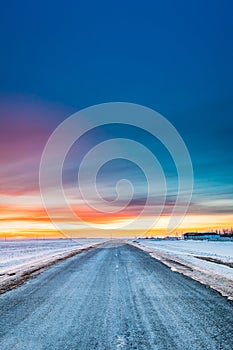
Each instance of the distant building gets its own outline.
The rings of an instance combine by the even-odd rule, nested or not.
[[[192,240],[216,240],[220,238],[221,236],[220,234],[213,232],[206,232],[202,233],[194,232],[188,232],[183,235],[183,236],[185,240],[191,239]]]
[[[222,241],[233,241],[233,233],[228,233],[224,234],[221,234],[220,236]]]

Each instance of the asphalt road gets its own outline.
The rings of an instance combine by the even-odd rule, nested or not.
[[[94,249],[71,258],[48,269],[35,278],[28,281],[24,285],[6,293],[0,297],[0,349],[41,350],[71,349],[80,350],[117,350],[121,349],[156,350],[178,350],[220,350],[233,349],[233,303],[228,301],[216,292],[180,274],[173,272],[167,267],[152,258],[146,253],[126,244],[113,243],[101,248]]]

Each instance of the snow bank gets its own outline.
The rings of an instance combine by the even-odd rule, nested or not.
[[[211,287],[230,299],[233,300],[233,268],[229,266],[233,263],[233,242],[186,241],[150,240],[143,239],[137,241],[138,243],[129,242],[150,253],[152,257],[156,258],[168,266],[174,271],[181,273]]]
[[[62,240],[36,240],[0,241],[0,294],[21,284],[30,277],[40,272],[45,268],[50,266],[58,262],[66,259],[84,251],[104,243],[105,239],[81,239],[73,240],[66,239]]]

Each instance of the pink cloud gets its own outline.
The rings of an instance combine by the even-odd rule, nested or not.
[[[0,192],[15,195],[31,191],[38,190],[38,173],[40,160],[43,149],[48,138],[51,133],[60,122],[71,113],[63,107],[44,103],[33,100],[20,97],[8,97],[6,98],[0,98],[0,162],[1,166],[0,171]]]

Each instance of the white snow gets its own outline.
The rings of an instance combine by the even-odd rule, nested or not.
[[[233,268],[225,265],[200,259],[201,257],[217,259],[223,263],[233,263],[233,242],[202,241],[182,240],[168,241],[170,240],[160,240],[142,239],[137,241],[139,247],[151,253],[153,257],[158,259],[170,267],[174,271],[180,272],[209,286],[232,299],[233,297]]]
[[[167,240],[148,240],[139,240],[139,242],[148,247],[149,247],[161,250],[172,253],[174,253],[185,256],[190,255],[195,256],[199,256],[212,257],[220,260],[224,262],[233,262],[233,242],[204,241],[184,240],[171,241]]]
[[[67,257],[74,252],[78,252],[91,246],[97,245],[107,240],[103,239],[77,239],[73,240],[69,239],[54,240],[12,240],[0,241],[0,287],[13,282],[18,279],[22,279],[25,274],[34,272],[34,270],[42,268],[51,263],[63,258]]]

